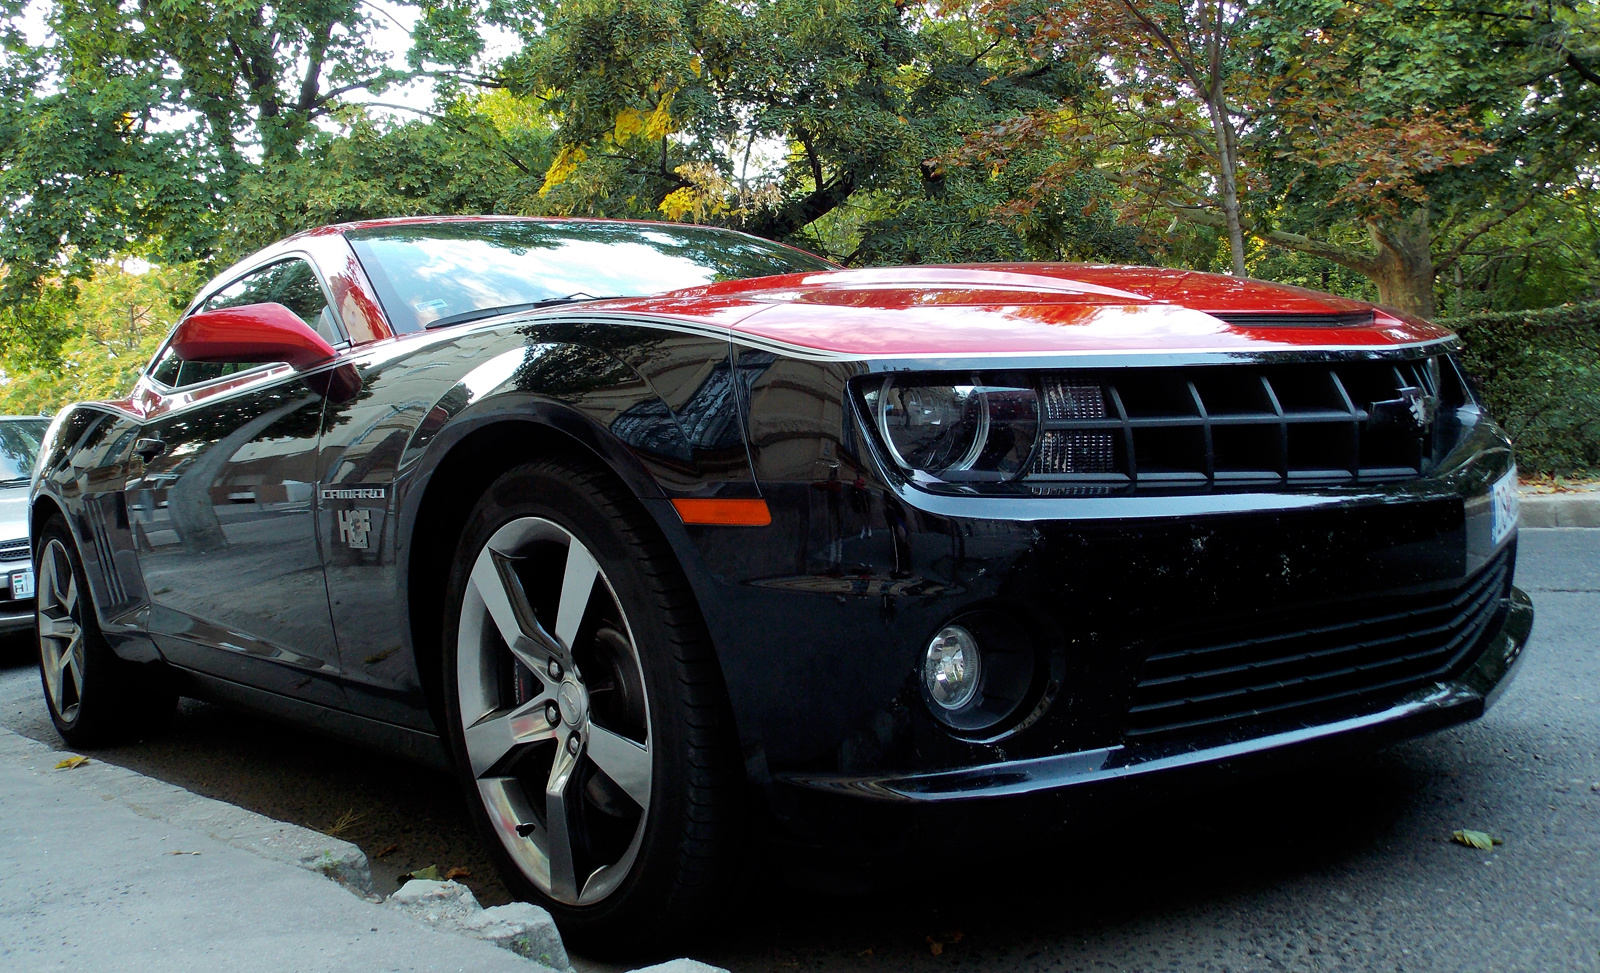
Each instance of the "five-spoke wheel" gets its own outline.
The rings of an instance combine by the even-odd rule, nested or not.
[[[465,742],[477,786],[504,847],[545,894],[571,906],[596,902],[613,891],[636,857],[651,791],[650,717],[637,649],[613,589],[588,548],[558,523],[538,517],[520,517],[500,527],[476,556],[465,593],[457,639],[457,688]]]
[[[50,538],[39,553],[37,575],[37,620],[42,676],[50,705],[63,721],[72,722],[78,717],[86,659],[79,592],[70,556],[60,538]]]
[[[721,676],[683,571],[641,504],[606,470],[573,457],[540,460],[510,470],[490,485],[466,518],[451,567],[441,651],[447,731],[475,817],[511,890],[550,909],[569,939],[594,954],[654,948],[712,914],[737,862],[744,775]]]

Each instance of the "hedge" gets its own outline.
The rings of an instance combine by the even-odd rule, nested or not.
[[[1463,338],[1463,362],[1478,384],[1490,410],[1510,434],[1515,444],[1519,468],[1524,475],[1539,474],[1571,477],[1600,476],[1600,300],[1534,311],[1491,313],[1439,320],[1440,324],[1455,330]]]

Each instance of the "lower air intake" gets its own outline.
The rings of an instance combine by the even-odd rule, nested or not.
[[[1462,586],[1303,613],[1207,635],[1193,635],[1159,646],[1147,657],[1131,701],[1127,734],[1131,739],[1186,732],[1262,717],[1321,719],[1342,708],[1363,704],[1391,705],[1406,693],[1458,674],[1472,661],[1499,614],[1509,592],[1513,550],[1508,548]]]

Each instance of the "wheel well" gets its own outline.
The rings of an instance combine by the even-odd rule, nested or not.
[[[44,495],[34,501],[29,518],[29,535],[31,547],[33,539],[37,537],[47,520],[53,515],[59,515],[66,519],[64,512],[54,500]]]
[[[442,643],[446,606],[444,597],[457,543],[473,506],[495,480],[517,465],[555,454],[577,455],[609,471],[602,458],[579,440],[550,426],[528,421],[497,422],[469,433],[440,459],[425,490],[411,530],[411,547],[407,564],[407,598],[412,649],[429,708],[438,726],[444,727]]]

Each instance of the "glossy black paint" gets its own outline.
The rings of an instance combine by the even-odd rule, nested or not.
[[[35,520],[61,509],[79,538],[103,626],[121,656],[175,666],[192,693],[239,702],[402,752],[439,760],[439,643],[445,570],[468,507],[498,473],[551,449],[580,450],[613,471],[653,517],[684,566],[717,649],[752,779],[777,817],[802,834],[836,801],[936,802],[1052,790],[1152,770],[1174,770],[1338,738],[1418,732],[1477,716],[1507,675],[1531,624],[1531,610],[1508,607],[1471,669],[1432,696],[1378,700],[1295,723],[1267,721],[1138,750],[1123,739],[1129,695],[1151,646],[1197,628],[1224,628],[1264,616],[1361,605],[1380,595],[1462,583],[1490,559],[1488,488],[1512,469],[1509,443],[1485,415],[1467,413],[1458,447],[1424,478],[1380,485],[1131,496],[1025,496],[1012,491],[929,492],[881,461],[850,382],[911,363],[832,360],[737,344],[717,330],[573,311],[456,328],[357,347],[313,374],[274,369],[152,415],[108,405],[76,406],[57,419],[35,487]],[[938,627],[980,611],[1009,617],[1040,661],[1038,686],[1011,721],[982,734],[956,734],[931,717],[918,691],[920,655]],[[774,517],[768,528],[685,526],[669,503],[675,497],[764,497]],[[327,379],[336,368],[354,372],[353,393]],[[165,444],[147,460],[133,451],[142,439]],[[994,367],[955,360],[939,368]]]
[[[130,471],[123,493],[148,602],[147,629],[166,659],[176,665],[332,707],[345,707],[340,658],[325,594],[315,506],[319,428],[325,399],[292,373],[277,381],[235,392],[221,402],[201,401],[141,425],[138,436],[166,444],[160,454]]]

